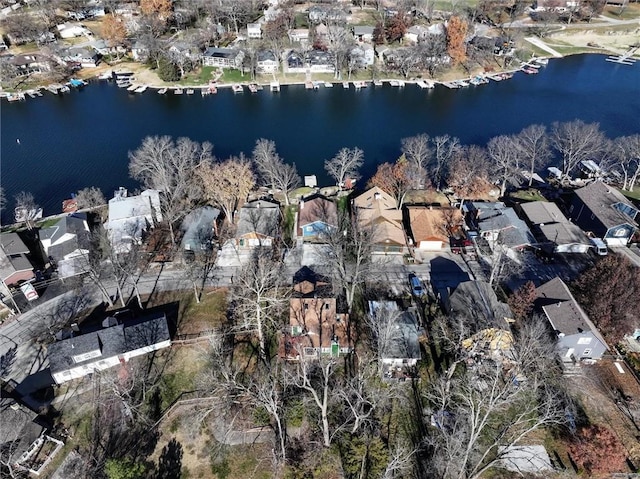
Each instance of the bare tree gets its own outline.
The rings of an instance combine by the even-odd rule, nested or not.
[[[258,139],[253,152],[253,160],[259,175],[263,183],[268,187],[281,190],[284,194],[285,204],[289,206],[289,192],[297,187],[300,183],[300,177],[295,166],[286,163],[281,159],[276,150],[275,144],[272,140]]]
[[[247,197],[255,185],[255,179],[250,162],[242,155],[238,157],[232,157],[222,162],[204,162],[197,168],[197,175],[202,182],[202,186],[205,197],[223,210],[227,222],[233,224],[235,220],[235,213],[240,205]]]
[[[527,127],[517,134],[515,139],[521,160],[528,166],[529,176],[529,186],[531,186],[533,181],[533,176],[536,170],[546,166],[550,160],[552,155],[549,140],[545,126],[535,124]]]
[[[362,165],[364,161],[363,151],[357,147],[352,149],[347,148],[343,148],[331,159],[325,161],[324,165],[327,172],[336,182],[336,183],[342,191],[346,178],[350,178],[354,180],[358,178],[358,170]]]
[[[250,260],[234,279],[234,287],[231,293],[231,301],[233,305],[233,314],[237,328],[241,331],[251,332],[257,335],[258,341],[258,353],[261,360],[264,364],[268,364],[270,358],[267,345],[270,334],[274,331],[288,304],[288,299],[285,288],[280,284],[283,273],[282,268],[282,263],[274,262],[269,256],[256,251]]]
[[[76,195],[77,204],[79,209],[94,208],[100,206],[106,205],[107,203],[104,196],[102,192],[99,188],[95,187],[87,187],[87,188],[80,189]]]
[[[458,138],[447,135],[440,135],[431,139],[434,151],[432,160],[428,166],[429,174],[433,183],[439,191],[441,187],[443,178],[445,178],[448,172],[448,165],[454,155],[461,147],[460,143]]]
[[[472,145],[460,149],[456,151],[451,161],[449,168],[449,173],[447,181],[448,185],[460,200],[460,207],[461,209],[465,199],[476,199],[487,193],[491,188],[491,184],[489,180],[489,165],[486,150],[476,145]]]
[[[34,195],[28,192],[21,191],[14,197],[15,203],[15,217],[16,221],[24,221],[28,229],[32,230],[34,226],[33,222],[41,215],[41,210],[35,201]]]
[[[613,149],[612,153],[613,159],[613,166],[614,170],[619,172],[623,178],[622,190],[633,190],[640,174],[640,135],[636,135],[626,136],[618,138],[613,141]]]
[[[199,143],[183,137],[174,142],[170,136],[149,136],[144,139],[142,145],[136,150],[129,153],[129,170],[131,177],[138,180],[147,188],[156,189],[162,191],[161,202],[161,207],[170,229],[172,243],[175,245],[175,239],[173,224],[188,212],[188,206],[197,190],[197,183],[193,181],[194,169],[203,162],[211,161],[213,147],[209,142]]]
[[[430,146],[430,137],[425,133],[410,137],[401,139],[401,150],[408,163],[411,173],[412,183],[412,189],[424,189],[427,178],[427,167],[433,153]]]
[[[487,145],[487,153],[497,171],[495,173],[497,178],[500,183],[500,196],[503,197],[506,191],[507,181],[514,176],[518,168],[518,152],[516,146],[516,141],[513,136],[501,135],[490,139]]]
[[[564,175],[568,175],[579,165],[581,161],[592,159],[597,159],[602,147],[605,137],[600,128],[598,123],[587,124],[580,120],[572,120],[574,121],[560,123],[554,121],[551,131],[551,142],[553,146],[562,158],[562,170]]]

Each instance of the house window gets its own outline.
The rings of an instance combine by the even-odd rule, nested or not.
[[[330,304],[329,303],[325,303],[324,305],[324,309],[328,310],[330,308]]]
[[[595,215],[593,214],[591,214],[591,218],[590,216],[591,220],[593,220],[595,219]]]
[[[624,228],[620,228],[616,230],[615,230],[613,234],[614,237],[625,237],[627,234],[627,230]]]
[[[592,351],[590,348],[586,348],[586,350],[585,348],[582,354],[582,356],[590,356]]]
[[[304,303],[304,310],[308,310],[309,309],[309,305],[306,303]]]

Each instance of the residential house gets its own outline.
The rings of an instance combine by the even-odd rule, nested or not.
[[[149,53],[149,49],[144,43],[140,41],[136,41],[131,49],[131,53],[134,60],[138,62],[143,62],[147,60]]]
[[[638,214],[638,209],[616,189],[600,181],[595,181],[584,187],[576,190],[570,203],[568,213],[570,218],[587,233],[602,239],[609,247],[626,246],[635,232],[637,225],[636,219]]]
[[[448,310],[451,324],[456,331],[460,331],[465,338],[461,345],[471,357],[488,355],[497,359],[508,356],[513,344],[513,338],[509,324],[513,322],[513,315],[508,305],[499,301],[491,285],[483,281],[467,281],[459,284],[450,296],[445,307]]]
[[[59,277],[64,278],[74,276],[87,271],[90,246],[90,236],[86,213],[75,213],[59,219],[55,224],[50,227],[40,230],[39,235],[41,245],[46,257],[57,265]]]
[[[492,249],[499,246],[511,251],[521,250],[535,242],[535,239],[525,222],[518,217],[513,208],[507,207],[502,202],[465,202],[464,206],[468,212],[467,219],[470,228],[478,231],[481,237],[487,241]]]
[[[0,280],[6,288],[18,285],[22,283],[31,281],[35,279],[34,267],[29,258],[30,254],[29,248],[25,244],[17,233],[12,232],[0,234]]]
[[[305,266],[295,273],[293,280],[293,292],[290,301],[290,313],[289,326],[281,337],[280,348],[280,356],[286,359],[293,360],[316,358],[322,355],[330,355],[335,357],[352,351],[354,341],[347,314],[338,313],[336,298],[330,280]]]
[[[224,68],[241,68],[245,53],[240,50],[229,48],[222,48],[208,47],[202,55],[202,61],[204,66],[208,66]]]
[[[258,73],[267,74],[277,73],[279,70],[279,63],[276,56],[274,52],[267,50],[262,50],[257,53],[256,64],[256,68]]]
[[[418,326],[417,311],[413,308],[402,312],[395,301],[368,301],[370,319],[377,329],[379,353],[382,364],[382,370],[384,378],[403,378],[414,373],[413,369],[421,358],[420,339],[424,334]]]
[[[248,23],[247,26],[247,37],[250,39],[261,39],[262,37],[262,27],[261,23],[256,22],[258,23]]]
[[[65,23],[57,25],[58,33],[62,39],[69,39],[84,36],[89,38],[93,38],[93,33],[82,24],[70,24]]]
[[[542,247],[550,252],[559,253],[585,253],[589,251],[591,247],[591,242],[584,232],[576,225],[570,222],[560,210],[558,206],[554,203],[542,201],[536,201],[534,202],[524,203],[519,206],[527,222],[531,227],[534,233]]]
[[[171,341],[167,319],[165,313],[155,313],[150,315],[128,320],[123,324],[119,324],[52,343],[48,347],[47,352],[51,374],[56,384],[60,385],[70,380],[80,378],[97,371],[103,370],[126,363],[132,358],[171,346]]]
[[[265,247],[269,247],[273,245],[275,240],[279,235],[280,228],[279,226],[281,214],[279,205],[265,200],[256,200],[245,204],[239,211],[236,233],[236,242],[237,246],[242,248]]]
[[[451,235],[453,227],[460,225],[463,221],[462,214],[458,208],[448,207],[406,206],[406,210],[408,217],[409,230],[413,246],[421,250],[428,250],[439,251],[449,246],[449,239]]]
[[[61,59],[65,62],[75,63],[84,68],[90,68],[97,67],[100,61],[99,56],[93,49],[82,47],[71,47],[62,52]]]
[[[282,9],[278,8],[277,4],[276,4],[271,3],[268,7],[268,8],[263,11],[264,20],[267,21],[273,21],[277,19],[281,14],[282,16]]]
[[[131,250],[133,243],[140,244],[144,235],[148,229],[154,227],[163,220],[161,209],[159,191],[149,189],[136,196],[128,196],[126,188],[119,188],[109,202],[109,217],[105,226],[108,231],[112,247],[118,253],[125,253]]]
[[[305,53],[305,66],[304,71],[308,71],[316,73],[333,73],[335,69],[333,53],[321,50],[311,50]]]
[[[10,58],[10,62],[15,68],[16,76],[23,76],[50,71],[50,66],[48,58],[37,54],[29,54],[27,55],[18,55]]]
[[[296,29],[292,29],[288,31],[288,36],[291,42],[296,42],[306,44],[309,40],[309,28],[298,28]]]
[[[414,25],[408,28],[404,36],[406,40],[413,43],[417,43],[421,40],[425,39],[429,34],[429,30],[427,26],[423,25]]]
[[[567,286],[560,278],[556,278],[536,288],[537,297],[534,304],[537,309],[543,312],[550,324],[557,338],[557,349],[563,361],[568,363],[583,360],[596,360],[601,359],[608,349],[607,343],[587,315],[574,298]]]
[[[189,213],[184,219],[182,223],[183,236],[182,241],[182,249],[189,251],[205,251],[212,249],[212,241],[217,232],[217,223],[220,213],[219,209],[209,206],[204,206]]]
[[[362,44],[355,45],[351,51],[351,54],[353,58],[357,59],[359,66],[363,68],[373,65],[375,61],[375,52],[374,48],[371,44],[362,43]]]
[[[302,54],[295,51],[291,51],[286,58],[286,66],[288,72],[299,72],[304,73],[306,70],[304,64],[304,57]]]
[[[370,230],[375,244],[375,251],[379,253],[407,253],[406,239],[403,227],[402,214],[398,207],[396,200],[376,185],[354,199],[352,205],[352,212],[359,227],[364,230]]]
[[[300,238],[305,239],[322,240],[323,233],[327,233],[337,228],[338,224],[337,207],[334,202],[319,194],[315,194],[300,200],[297,215],[297,224],[296,235]]]
[[[169,46],[168,51],[173,53],[179,55],[184,58],[187,58],[195,62],[200,60],[201,54],[198,48],[191,44],[187,42],[181,41],[176,41]]]
[[[356,41],[369,43],[372,42],[373,37],[374,27],[372,26],[354,26],[352,30],[353,35]]]

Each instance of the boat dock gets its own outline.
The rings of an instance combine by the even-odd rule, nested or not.
[[[624,65],[631,65],[635,64],[636,60],[635,58],[632,58],[632,56],[636,51],[640,49],[640,45],[634,45],[628,51],[621,55],[615,56],[608,56],[605,60],[609,62],[616,63]]]
[[[270,82],[270,91],[273,92],[279,92],[280,90],[280,85],[278,81],[274,81]]]

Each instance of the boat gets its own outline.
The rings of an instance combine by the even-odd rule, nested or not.
[[[538,65],[543,66],[544,66],[548,65],[549,61],[549,59],[547,58],[536,58],[531,61]]]
[[[305,84],[305,89],[313,89],[313,82],[311,81],[306,81]]]
[[[239,84],[235,84],[231,86],[234,93],[242,93],[243,91],[243,86]]]
[[[200,88],[201,96],[207,96],[211,93],[210,92],[207,88],[202,88],[201,90]]]
[[[401,80],[390,80],[389,83],[392,87],[403,87],[405,86],[405,82]]]
[[[428,87],[427,83],[421,80],[418,80],[416,83],[416,84],[419,88],[424,89],[428,88]]]
[[[327,88],[333,88],[333,84],[329,82],[324,82],[324,87]]]
[[[342,82],[343,88],[345,89],[349,89],[349,82]]]
[[[257,90],[257,85],[253,83],[250,83],[248,86],[249,91],[252,93],[257,93],[258,89]]]
[[[446,87],[451,89],[455,89],[460,88],[460,86],[457,82],[451,81],[447,82],[442,82],[442,84]]]
[[[365,81],[355,81],[353,82],[354,86],[357,90],[362,88],[366,88],[366,86],[367,86]]]
[[[458,87],[465,87],[469,86],[469,83],[463,80],[456,80],[455,83],[456,83],[460,86]]]
[[[114,75],[114,72],[112,71],[108,71],[110,72],[105,72],[99,75],[98,78],[100,80],[108,80],[113,79]]]
[[[374,86],[383,86],[383,82],[380,80],[374,80],[373,82]]]
[[[179,88],[175,88],[177,89],[174,89],[174,94],[177,95],[182,95],[183,93],[183,89]]]
[[[314,81],[313,84],[313,88],[314,90],[318,90],[319,89],[321,84],[325,82],[319,81]]]
[[[28,90],[24,93],[31,98],[36,98],[35,91],[33,90]]]
[[[522,70],[524,73],[529,74],[535,74],[539,73],[537,69],[527,67],[523,67]]]
[[[62,85],[59,91],[62,93],[66,93],[71,91],[70,90],[69,86],[65,85]]]
[[[136,94],[137,93],[144,93],[147,89],[148,87],[145,85],[141,85],[143,86],[140,86],[134,90]]]
[[[162,95],[166,94],[167,90],[167,88],[163,88],[159,89],[157,93],[161,95]]]
[[[79,87],[86,86],[87,84],[87,82],[83,80],[79,79],[72,78],[71,80],[70,78],[69,84],[73,87]]]
[[[214,85],[210,85],[208,89],[210,94],[217,94],[217,87]]]
[[[270,91],[273,92],[279,92],[280,90],[280,85],[278,81],[274,81],[270,82]]]
[[[43,96],[42,91],[41,93],[40,89],[36,89],[34,93],[38,96],[41,97]]]
[[[186,92],[187,95],[193,95],[194,93],[194,89],[187,89]]]
[[[131,84],[127,87],[127,91],[132,93],[136,91],[139,87],[136,85]]]
[[[25,100],[25,94],[21,92],[17,92],[15,93],[11,93],[7,96],[7,100],[10,102],[21,101]]]
[[[119,80],[121,81],[117,81],[116,83],[119,88],[128,88],[131,86],[131,82],[129,81]]]

